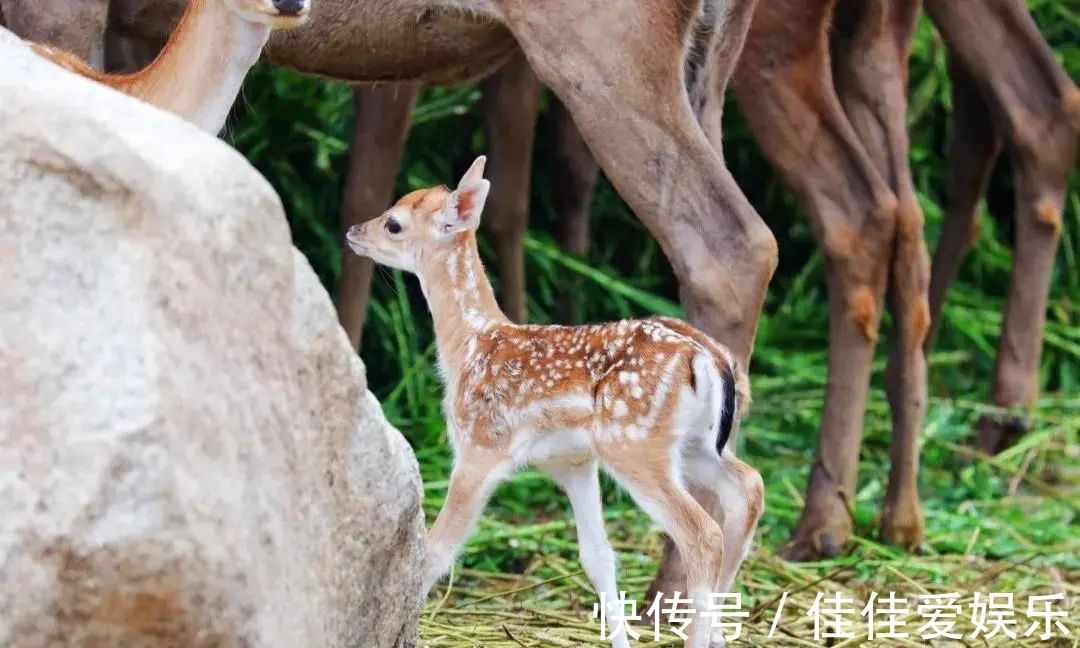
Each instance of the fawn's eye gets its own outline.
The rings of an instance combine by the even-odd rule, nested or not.
[[[399,222],[392,218],[388,218],[385,224],[385,229],[391,234],[398,234],[403,230]]]

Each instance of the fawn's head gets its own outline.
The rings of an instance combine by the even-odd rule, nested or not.
[[[224,0],[227,7],[236,14],[247,21],[266,25],[274,29],[287,29],[299,26],[305,23],[308,17],[312,0]]]
[[[345,236],[351,249],[358,255],[371,258],[376,263],[415,273],[423,261],[437,255],[440,250],[450,249],[475,234],[491,183],[482,177],[486,158],[480,155],[473,163],[453,191],[444,186],[432,187],[411,192],[400,199],[395,205],[378,217],[349,228]]]

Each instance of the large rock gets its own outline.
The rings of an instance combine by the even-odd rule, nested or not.
[[[49,646],[367,648],[415,645],[424,531],[419,474],[413,453],[368,390],[363,367],[337,323],[331,301],[303,256],[293,248],[280,201],[266,181],[234,150],[177,118],[40,61],[9,32],[0,28],[0,414],[0,647],[25,648]]]

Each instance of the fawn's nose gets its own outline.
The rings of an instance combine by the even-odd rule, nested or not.
[[[281,14],[292,15],[300,14],[305,8],[306,4],[306,0],[273,0],[273,5]]]

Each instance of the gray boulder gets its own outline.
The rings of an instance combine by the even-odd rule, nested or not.
[[[233,148],[173,116],[62,70],[38,58],[9,31],[0,28],[0,393],[0,647],[33,648],[58,646],[368,648],[416,645],[424,528],[418,467],[406,440],[385,419],[326,294],[306,260],[293,246],[279,198],[268,184]]]

